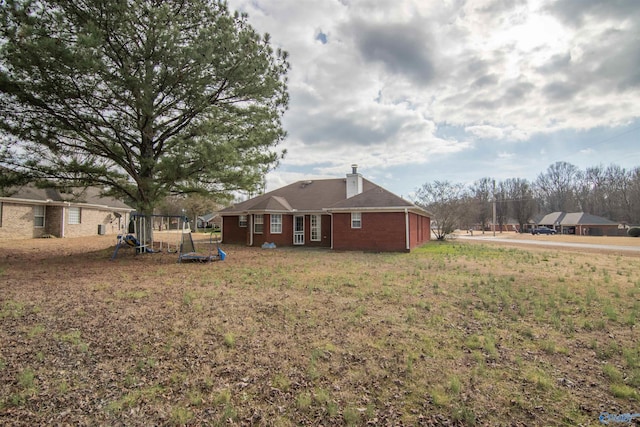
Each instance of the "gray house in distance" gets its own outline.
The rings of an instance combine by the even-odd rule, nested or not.
[[[538,225],[555,229],[557,233],[562,234],[590,235],[593,236],[605,236],[626,235],[626,232],[621,229],[618,223],[602,217],[582,212],[567,213],[563,212],[554,212],[544,216],[538,221]]]

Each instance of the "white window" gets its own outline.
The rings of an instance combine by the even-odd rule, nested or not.
[[[282,214],[271,214],[270,217],[270,233],[273,234],[281,234],[282,232]]]
[[[240,215],[238,218],[239,223],[238,226],[241,227],[247,227],[247,216],[245,215]]]
[[[311,223],[310,230],[311,235],[310,237],[311,241],[321,241],[321,216],[319,215],[311,215],[310,219]]]
[[[257,214],[255,215],[254,216],[254,233],[257,234],[263,234],[264,218],[263,214]]]
[[[45,225],[45,206],[34,206],[33,210],[34,218],[34,227],[39,228],[43,228]]]
[[[362,223],[361,218],[361,213],[359,212],[354,212],[352,213],[351,214],[351,228],[357,229],[361,228]]]
[[[68,223],[71,224],[80,224],[81,222],[81,209],[78,207],[70,207],[69,210],[69,214]]]

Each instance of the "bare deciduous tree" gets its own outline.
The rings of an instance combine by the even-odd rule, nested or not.
[[[474,223],[480,224],[483,234],[486,227],[492,219],[492,210],[493,188],[494,179],[487,177],[485,177],[473,183],[470,190],[470,198],[472,202],[470,207],[470,212],[476,213],[473,215]]]
[[[541,208],[547,211],[562,211],[569,212],[578,210],[578,205],[576,196],[578,183],[581,176],[580,170],[575,166],[566,162],[557,162],[548,167],[546,172],[539,175],[536,181],[535,186],[538,193],[543,204]]]
[[[465,187],[461,184],[448,181],[435,181],[432,183],[425,183],[422,187],[417,190],[414,202],[418,205],[430,211],[436,217],[432,219],[432,230],[437,240],[443,240],[457,228],[464,213],[466,202],[466,192]]]
[[[504,187],[506,194],[506,198],[508,201],[508,209],[509,215],[515,219],[518,223],[518,229],[521,233],[527,223],[531,220],[535,212],[535,206],[532,189],[530,184],[527,180],[519,178],[512,178],[504,181],[502,185]]]

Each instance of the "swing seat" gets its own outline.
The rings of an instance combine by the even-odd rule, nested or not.
[[[132,247],[136,247],[140,246],[140,244],[137,238],[131,234],[128,234],[122,238],[123,242]]]
[[[141,249],[142,249],[140,244],[138,240],[134,235],[130,234],[125,235],[121,234],[117,234],[117,240],[114,252],[111,258],[112,262],[116,257],[118,252],[121,247],[130,248],[135,248],[136,253],[140,253]]]

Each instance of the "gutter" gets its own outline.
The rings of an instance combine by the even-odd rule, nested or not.
[[[99,208],[103,210],[120,211],[125,211],[132,212],[136,210],[132,208],[117,207],[105,205],[79,202],[60,201],[56,201],[49,199],[45,200],[27,199],[8,197],[0,197],[0,201],[8,203],[19,203],[33,205],[42,205],[68,207],[72,206],[83,208]]]
[[[248,215],[248,224],[250,237],[249,242],[249,246],[253,247],[253,216],[255,215]]]
[[[334,247],[334,223],[333,214],[331,213],[329,213],[330,219],[330,247],[333,251]]]
[[[371,212],[410,212],[425,216],[433,217],[433,214],[419,207],[415,206],[400,206],[396,207],[355,207],[333,208],[326,208],[322,210],[329,213],[334,212],[342,212],[346,213],[351,212],[364,212],[362,213]]]
[[[405,210],[405,234],[406,248],[409,252],[410,248],[410,235],[409,216],[409,212],[407,207]]]
[[[61,229],[61,238],[64,238],[65,236],[65,228],[66,220],[67,208],[70,207],[70,203],[67,202],[66,206],[64,205],[62,206],[62,210]]]
[[[63,206],[68,202],[63,202],[59,201],[55,202],[50,199],[44,200],[29,199],[25,199],[9,197],[0,197],[0,201],[7,203],[19,203],[33,205],[44,205]]]

